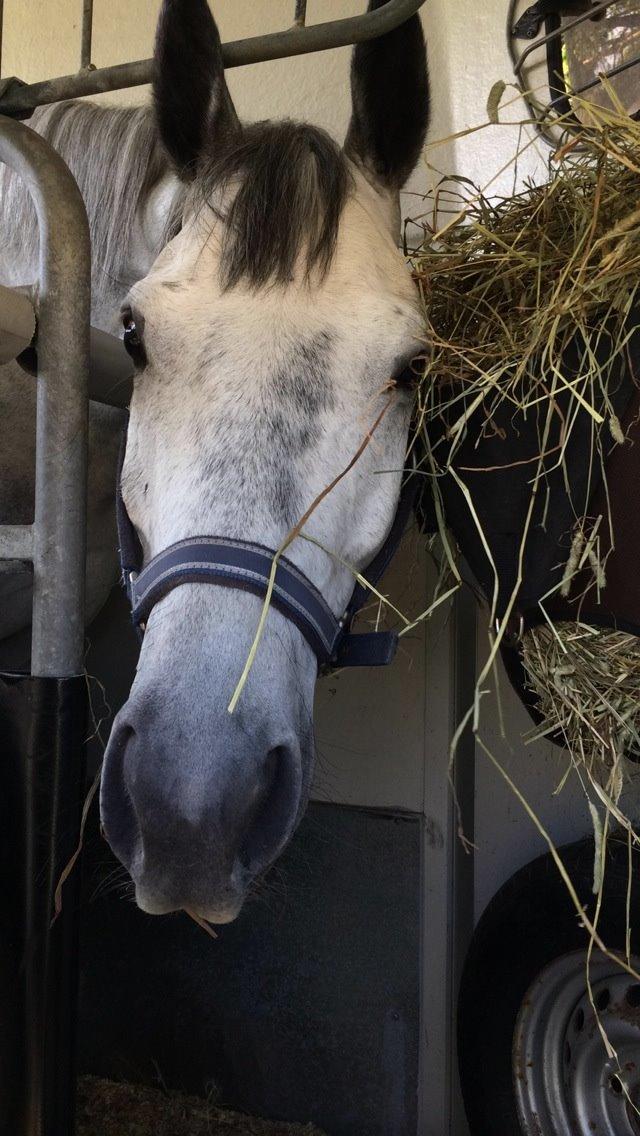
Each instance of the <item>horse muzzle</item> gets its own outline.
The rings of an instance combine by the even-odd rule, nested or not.
[[[291,838],[304,803],[302,761],[296,738],[281,736],[277,744],[261,746],[257,751],[244,735],[240,749],[219,738],[198,746],[190,739],[187,762],[181,744],[180,729],[166,730],[157,719],[153,725],[143,703],[127,703],[115,722],[105,759],[101,790],[101,814],[105,835],[113,850],[133,878],[138,905],[150,914],[162,914],[183,909],[214,922],[227,922],[237,916],[251,882],[271,865]]]

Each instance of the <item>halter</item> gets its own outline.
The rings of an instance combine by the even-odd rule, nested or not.
[[[195,583],[213,584],[250,592],[264,598],[267,593],[276,551],[252,542],[215,536],[201,536],[184,539],[166,548],[143,566],[142,548],[126,509],[121,490],[121,475],[126,439],[126,433],[121,447],[116,506],[121,570],[131,606],[133,624],[142,635],[150,613],[157,602],[179,585]],[[278,561],[271,598],[272,605],[298,628],[316,655],[320,670],[353,666],[381,666],[391,663],[397,650],[398,634],[394,631],[352,633],[351,624],[367,598],[370,589],[358,581],[342,618],[337,618],[317,588],[297,565],[281,554]],[[383,546],[361,575],[373,586],[378,582],[396,553],[413,507],[418,479],[410,474],[402,488],[394,521]]]

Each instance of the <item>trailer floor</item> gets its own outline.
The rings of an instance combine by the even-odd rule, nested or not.
[[[202,1099],[126,1083],[118,1083],[91,1077],[83,1077],[79,1082],[77,1136],[325,1136],[316,1126],[272,1122],[224,1110]]]

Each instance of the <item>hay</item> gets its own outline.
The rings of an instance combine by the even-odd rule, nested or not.
[[[530,629],[523,634],[522,657],[528,676],[528,685],[537,698],[537,707],[542,719],[541,731],[558,733],[571,754],[583,764],[589,774],[600,778],[605,770],[609,773],[611,796],[618,801],[622,788],[622,761],[628,753],[640,756],[640,642],[636,636],[621,631],[597,628],[578,623],[558,622],[553,629],[545,624]]]
[[[585,104],[588,125],[552,153],[547,183],[528,186],[514,197],[491,199],[462,178],[442,181],[423,220],[424,240],[411,259],[423,300],[425,320],[432,349],[420,381],[413,449],[438,498],[437,477],[449,471],[464,494],[488,556],[489,551],[469,493],[454,469],[455,452],[461,439],[490,429],[497,407],[535,416],[540,446],[531,466],[532,497],[542,479],[549,425],[560,391],[570,402],[562,438],[553,459],[562,465],[578,409],[590,414],[592,422],[592,449],[587,460],[603,467],[602,454],[625,438],[610,397],[631,331],[630,318],[640,283],[640,127],[617,105],[611,109]],[[607,800],[619,800],[623,752],[637,749],[640,694],[640,641],[629,635],[567,624],[555,629],[549,624],[528,633],[522,645],[529,686],[539,699],[546,730],[563,738],[575,762],[582,763],[589,776],[608,787]],[[563,355],[576,336],[583,345],[578,375],[569,382],[563,372]],[[579,560],[592,571],[595,588],[603,588],[607,566],[599,561],[595,542]],[[438,413],[449,423],[443,440],[434,450],[427,435],[428,422]],[[595,331],[606,326],[612,349],[604,361],[591,348]],[[479,688],[490,673],[501,639],[497,634],[479,681]],[[576,508],[575,531],[588,531],[591,522]],[[565,593],[578,566],[567,565],[563,582]]]
[[[115,1082],[87,1076],[80,1079],[78,1105],[77,1136],[323,1136],[322,1132],[311,1124],[305,1126],[261,1120],[222,1109],[202,1099],[177,1093],[169,1093],[143,1086]]]
[[[621,113],[591,107],[592,126],[552,155],[548,182],[504,199],[489,199],[476,187],[461,188],[455,179],[441,184],[433,198],[433,220],[412,262],[424,303],[425,319],[433,353],[426,366],[419,396],[423,414],[446,398],[456,403],[463,394],[468,407],[476,399],[486,419],[503,398],[523,409],[549,398],[549,374],[562,384],[562,355],[578,330],[587,340],[595,327],[606,323],[618,354],[628,337],[626,322],[640,282],[640,182],[640,125]],[[603,425],[603,417],[594,406],[593,391],[606,397],[609,368],[585,352],[579,381],[572,390],[573,397],[592,412],[595,424]],[[619,439],[620,425],[610,413],[607,428]],[[438,216],[445,212],[454,214],[444,227],[438,228]]]

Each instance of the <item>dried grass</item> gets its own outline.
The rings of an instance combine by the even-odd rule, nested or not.
[[[563,353],[578,331],[592,342],[594,328],[606,325],[615,345],[611,356],[617,355],[629,337],[628,319],[640,282],[640,151],[640,125],[621,112],[592,107],[590,128],[554,152],[549,163],[549,182],[529,186],[513,197],[489,199],[480,189],[454,179],[441,184],[431,200],[431,222],[422,221],[426,239],[411,259],[424,303],[425,320],[433,353],[426,366],[420,393],[420,422],[433,404],[465,402],[464,426],[481,407],[485,420],[505,398],[522,411],[549,399],[551,376],[563,388]],[[608,407],[607,388],[610,366],[586,349],[579,378],[571,389],[571,397],[619,440],[621,427],[609,409],[603,414],[596,408],[596,391]],[[438,224],[443,212],[453,216],[443,227]],[[459,429],[450,431],[454,445]]]
[[[522,638],[522,656],[530,688],[537,698],[537,707],[542,718],[541,731],[558,733],[574,759],[581,762],[589,775],[607,780],[612,798],[617,802],[622,791],[623,760],[629,752],[640,757],[640,645],[637,637],[628,633],[576,623],[560,622],[552,628],[545,624],[529,629]]]
[[[634,322],[640,277],[640,123],[631,120],[607,84],[609,109],[573,97],[573,108],[585,123],[578,136],[564,132],[562,118],[553,125],[564,139],[549,159],[548,181],[507,198],[492,198],[462,178],[442,180],[423,215],[424,241],[410,256],[423,301],[425,323],[432,348],[419,383],[411,459],[431,485],[443,548],[443,579],[450,575],[456,559],[438,487],[440,476],[449,475],[461,493],[495,578],[487,653],[478,675],[474,702],[458,725],[451,744],[451,763],[464,728],[473,728],[478,748],[505,782],[546,844],[589,941],[588,959],[594,946],[640,982],[631,959],[631,892],[632,852],[640,843],[623,794],[631,767],[626,756],[640,756],[640,637],[577,622],[553,622],[546,608],[555,590],[567,597],[579,572],[591,571],[596,595],[606,586],[606,555],[601,558],[597,524],[615,539],[611,514],[594,521],[574,499],[573,530],[567,534],[568,556],[562,577],[539,601],[540,624],[523,633],[520,644],[528,685],[537,698],[543,724],[531,734],[551,734],[564,741],[569,756],[558,793],[572,772],[582,787],[593,827],[595,912],[592,918],[581,902],[553,838],[507,768],[484,741],[481,726],[481,701],[495,679],[495,664],[511,616],[516,614],[534,502],[551,462],[560,469],[570,498],[572,488],[566,457],[576,420],[586,412],[591,420],[590,473],[598,469],[606,486],[605,452],[626,441],[611,398]],[[499,584],[490,545],[479,518],[477,505],[455,461],[458,446],[492,432],[497,408],[536,423],[538,444],[534,457],[509,451],[499,468],[526,464],[531,497],[520,534],[513,589],[496,625]],[[602,941],[599,929],[607,841],[615,827],[624,832],[629,850],[625,957]],[[486,125],[497,122],[506,84],[497,82],[489,97]],[[564,355],[576,343],[580,345],[578,372],[567,377]],[[434,447],[427,426],[439,414],[448,426]],[[550,427],[562,391],[564,409],[560,438]],[[616,1059],[597,1009],[591,1002],[609,1059]],[[602,328],[606,333],[598,353],[593,349]],[[591,992],[588,961],[585,980]],[[520,151],[512,157],[516,170]]]

